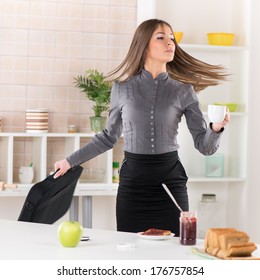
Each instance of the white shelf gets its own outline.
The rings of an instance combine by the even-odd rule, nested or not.
[[[117,184],[107,184],[103,183],[87,184],[82,184],[78,183],[74,194],[76,196],[112,196],[116,195],[118,186]],[[7,189],[0,191],[0,197],[22,197],[26,196],[33,185],[34,184],[27,184],[29,185],[21,184],[17,184],[17,188],[11,189]]]
[[[190,177],[189,180],[189,182],[194,183],[216,183],[214,182],[221,183],[243,183],[247,180],[245,178],[237,177]]]
[[[94,136],[96,134],[92,133],[36,133],[18,132],[1,132],[0,135],[0,137],[11,137],[9,136],[16,137],[54,137],[64,137],[68,138],[83,137],[88,137],[90,138]]]
[[[117,193],[118,184],[108,184],[96,183],[86,184],[78,183],[74,195],[77,196],[115,196]],[[189,179],[189,183],[223,183],[223,185],[226,183],[243,183],[247,180],[245,178],[235,177],[194,177],[190,176]],[[33,184],[26,185],[22,184],[17,184],[17,188],[13,189],[7,189],[0,192],[0,197],[25,197],[28,193]]]
[[[246,112],[231,112],[230,115],[231,113],[231,117],[244,117],[248,115],[248,113]],[[207,116],[209,114],[207,112],[203,112],[203,115]]]
[[[200,44],[202,45],[196,44],[184,44],[180,43],[179,45],[183,50],[190,51],[197,51],[210,52],[214,53],[219,52],[229,53],[236,52],[247,51],[248,49],[248,47],[242,46],[220,46],[210,45],[206,45]]]

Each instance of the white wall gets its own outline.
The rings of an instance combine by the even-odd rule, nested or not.
[[[260,101],[259,83],[260,75],[260,35],[259,31],[260,19],[259,15],[260,7],[260,0],[251,0],[250,35],[250,88],[249,113],[248,151],[248,176],[249,182],[247,190],[247,194],[248,212],[246,213],[247,217],[247,224],[248,232],[253,240],[260,244],[260,221],[259,217],[260,211],[260,185],[259,181],[260,171],[259,167],[260,155],[260,127],[259,123]]]

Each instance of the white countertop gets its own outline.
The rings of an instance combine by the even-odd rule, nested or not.
[[[180,245],[177,237],[173,237],[169,240],[145,240],[136,235],[138,234],[103,230],[89,229],[84,229],[84,234],[90,237],[89,241],[80,242],[78,246],[74,248],[66,248],[61,246],[57,237],[57,224],[51,225],[32,223],[4,220],[0,220],[0,259],[4,260],[19,259],[30,260],[28,259],[39,260],[73,260],[77,259],[102,260],[125,260],[130,259],[134,260],[165,259],[172,259],[181,260],[185,259],[204,260],[206,259],[192,253],[191,246],[186,246]],[[131,249],[118,249],[117,244],[132,243],[135,247]],[[199,240],[196,246],[203,247],[203,241]]]
[[[79,246],[72,248],[65,248],[59,242],[57,235],[58,224],[51,225],[4,220],[0,220],[0,259],[5,260],[129,260],[204,260],[211,259],[192,253],[192,247],[203,248],[203,240],[198,240],[196,246],[186,246],[180,245],[178,237],[173,237],[167,240],[147,240],[140,238],[136,233],[130,233],[104,230],[90,229],[84,228],[84,234],[90,237],[89,241],[80,242]],[[127,249],[118,248],[118,244],[132,244],[134,248]],[[257,257],[260,257],[260,247],[252,254]]]

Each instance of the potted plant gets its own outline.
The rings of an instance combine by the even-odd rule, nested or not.
[[[101,116],[102,113],[109,110],[110,96],[111,92],[112,84],[111,82],[105,80],[104,74],[96,70],[91,69],[86,71],[86,75],[84,76],[80,75],[80,76],[74,78],[76,87],[77,87],[83,92],[84,92],[88,99],[94,102],[94,104],[92,108],[94,112],[94,116],[90,116],[91,130],[94,132],[99,132],[103,130],[105,126],[106,117]]]

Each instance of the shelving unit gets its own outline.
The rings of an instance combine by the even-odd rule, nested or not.
[[[216,102],[233,102],[239,104],[238,111],[231,113],[231,124],[226,127],[225,132],[221,140],[220,149],[216,152],[224,155],[224,177],[216,178],[205,178],[205,157],[197,152],[194,148],[192,139],[186,127],[185,121],[180,124],[179,142],[181,146],[180,151],[180,156],[190,176],[189,182],[193,183],[217,181],[220,183],[233,183],[246,181],[246,166],[247,118],[248,100],[247,89],[248,85],[246,79],[247,78],[249,54],[248,48],[239,46],[224,47],[220,46],[197,45],[187,44],[179,44],[183,49],[192,55],[209,63],[216,64],[216,60],[220,64],[226,67],[232,74],[229,81],[222,84],[216,87],[209,88],[198,94],[199,99],[206,119],[207,119],[206,109],[208,104],[212,104]],[[241,75],[245,78],[241,80]]]
[[[78,133],[45,133],[41,134],[35,133],[0,133],[1,155],[3,164],[0,176],[0,180],[10,184],[17,184],[18,189],[26,190],[35,183],[44,179],[53,169],[54,160],[59,160],[52,157],[53,149],[60,154],[58,159],[62,159],[90,141],[94,134]],[[94,168],[104,169],[105,173],[102,179],[96,182],[91,182],[92,178],[87,184],[88,179],[84,173],[84,170],[78,185],[78,189],[82,191],[84,188],[92,190],[111,190],[115,188],[115,184],[112,183],[112,173],[113,151],[111,150],[82,165],[85,169],[89,167]],[[32,184],[27,185],[19,183],[18,176],[18,171],[19,169],[18,162],[25,162],[33,162],[34,172],[35,175]],[[23,155],[19,155],[19,147],[24,147],[23,151]],[[56,151],[59,146],[60,151]],[[18,159],[14,157],[23,157]]]

